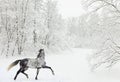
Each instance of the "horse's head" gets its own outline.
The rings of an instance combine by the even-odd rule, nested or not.
[[[39,57],[44,57],[45,56],[44,49],[40,49],[39,52],[38,57],[37,55],[37,59]]]
[[[40,49],[39,52],[40,53],[44,53],[44,49]]]

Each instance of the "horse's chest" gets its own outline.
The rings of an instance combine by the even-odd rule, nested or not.
[[[33,68],[41,67],[44,63],[44,60],[38,60],[32,59],[28,61],[28,67]]]

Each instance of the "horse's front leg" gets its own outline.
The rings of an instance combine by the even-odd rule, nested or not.
[[[37,78],[39,73],[39,69],[41,68],[37,68],[37,71],[35,79],[37,80],[39,78]]]
[[[52,68],[48,66],[42,66],[42,68],[46,68],[51,70],[52,74],[55,75],[55,74]]]

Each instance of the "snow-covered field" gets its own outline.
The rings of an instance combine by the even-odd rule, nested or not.
[[[23,57],[18,57],[4,58],[0,58],[0,82],[116,82],[120,81],[120,68],[119,64],[115,66],[111,69],[107,70],[103,70],[95,72],[91,72],[87,62],[86,57],[94,52],[93,50],[85,49],[74,49],[71,51],[65,51],[61,53],[52,55],[47,55],[46,58],[47,65],[51,66],[53,69],[55,73],[55,75],[54,77],[49,69],[41,69],[38,78],[38,80],[34,80],[36,73],[36,69],[30,69],[25,72],[29,75],[29,79],[28,79],[22,74],[18,75],[18,77],[16,81],[13,80],[13,76],[14,77],[16,73],[19,68],[19,65],[16,66],[9,71],[6,70],[9,64],[13,62],[15,60],[28,57],[29,56]]]

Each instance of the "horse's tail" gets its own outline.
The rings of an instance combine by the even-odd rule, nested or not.
[[[19,61],[20,61],[22,60],[17,60],[15,61],[9,65],[8,70],[7,68],[8,71],[13,67],[19,63]]]

